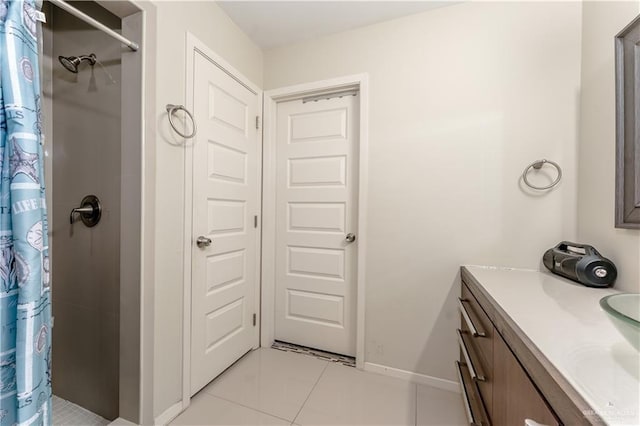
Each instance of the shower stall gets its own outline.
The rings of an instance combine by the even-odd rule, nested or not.
[[[133,102],[130,90],[141,85],[141,55],[65,10],[67,4],[118,33],[123,29],[123,19],[109,10],[109,2],[69,1],[61,5],[56,1],[44,3],[43,10],[48,20],[43,26],[43,52],[41,56],[45,129],[45,163],[50,228],[53,326],[52,375],[54,421],[82,424],[100,424],[121,417],[138,423],[140,411],[140,280],[141,121],[141,101]],[[141,15],[127,20],[128,31],[141,35]],[[124,2],[111,2],[117,12]],[[72,411],[86,417],[71,419]]]

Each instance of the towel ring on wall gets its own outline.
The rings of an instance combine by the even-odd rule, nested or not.
[[[168,114],[169,122],[174,131],[179,135],[184,138],[189,139],[195,136],[197,131],[196,124],[195,120],[192,114],[182,105],[167,104],[166,109]],[[181,110],[191,119],[192,125],[192,131],[190,135],[187,135],[181,132],[175,125],[173,121],[173,117],[175,112]]]
[[[550,160],[542,159],[543,160],[538,160],[528,165],[523,172],[522,177],[525,184],[531,188],[537,190],[545,190],[550,189],[557,185],[560,181],[562,177],[562,170],[560,166],[555,162]],[[557,177],[553,182],[546,186],[537,186],[530,183],[527,178],[528,174],[532,168],[537,170],[541,169],[544,164],[549,164],[556,168],[557,173]]]

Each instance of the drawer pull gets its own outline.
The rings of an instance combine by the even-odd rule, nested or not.
[[[466,414],[470,425],[477,425],[474,418],[471,406],[467,392],[466,387],[463,380],[461,369],[461,365],[459,361],[455,361],[456,369],[462,393]]]
[[[483,374],[478,374],[475,367],[473,365],[465,342],[462,335],[462,331],[458,329],[457,331],[459,343],[461,349],[464,357],[471,376],[474,381],[480,381],[484,382],[486,379]]]
[[[486,333],[482,331],[478,331],[470,317],[463,302],[467,300],[458,297],[458,306],[461,313],[473,337],[486,337]]]

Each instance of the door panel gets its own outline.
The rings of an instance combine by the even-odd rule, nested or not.
[[[250,125],[258,114],[259,98],[214,64],[199,54],[195,54],[194,69],[194,116],[199,128],[193,149],[193,204],[191,390],[193,395],[244,354],[258,344],[253,321],[255,304],[258,233],[254,226],[254,216],[258,211],[259,190],[258,159],[259,132]],[[213,240],[208,247],[197,247],[196,240],[200,235]]]
[[[342,326],[344,325],[344,313],[343,298],[336,296],[296,290],[288,290],[289,315],[294,318]]]
[[[346,184],[346,156],[334,156],[332,157],[302,157],[289,160],[289,186],[305,186],[309,187],[328,186],[337,186],[344,187]]]
[[[342,233],[346,232],[346,208],[345,203],[300,203],[292,202],[288,204],[289,210],[288,231],[338,232]]]
[[[356,231],[357,225],[358,127],[357,98],[351,96],[315,102],[304,103],[300,100],[279,103],[277,108],[276,247],[276,314],[275,337],[279,340],[348,355],[355,355],[355,299],[357,242],[349,243],[344,239],[347,233]]]

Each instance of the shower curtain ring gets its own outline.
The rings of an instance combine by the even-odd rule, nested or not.
[[[182,105],[167,104],[166,109],[168,114],[169,122],[174,131],[183,138],[188,139],[192,138],[196,135],[197,129],[195,120],[192,114]],[[190,119],[192,123],[192,132],[188,135],[181,132],[176,126],[173,121],[173,117],[175,112],[182,110]]]

